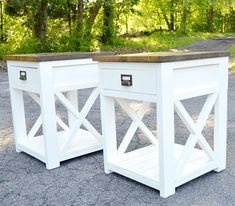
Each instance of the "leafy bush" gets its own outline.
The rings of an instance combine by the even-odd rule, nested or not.
[[[0,47],[0,60],[2,60],[4,56],[4,55],[11,54],[13,53],[11,45],[7,44],[1,44]]]

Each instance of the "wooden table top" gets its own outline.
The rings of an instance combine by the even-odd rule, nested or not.
[[[19,61],[38,62],[52,61],[63,60],[82,59],[88,58],[92,58],[98,56],[102,56],[113,55],[113,53],[109,52],[66,52],[64,53],[47,53],[29,54],[10,55],[8,55],[4,56],[4,60],[13,61]]]
[[[167,62],[182,61],[200,59],[211,58],[220,57],[224,57],[229,56],[229,52],[217,51],[219,52],[199,52],[201,51],[193,52],[178,51],[176,52],[162,52],[142,53],[133,54],[119,55],[108,55],[96,57],[93,58],[94,61],[105,62],[137,62],[156,63]]]

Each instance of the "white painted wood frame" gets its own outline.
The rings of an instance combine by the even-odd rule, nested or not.
[[[103,137],[105,173],[115,172],[154,188],[160,190],[160,196],[165,198],[175,193],[175,188],[212,170],[219,172],[226,168],[226,133],[228,73],[228,57],[218,57],[184,61],[157,63],[125,62],[99,62],[100,91],[101,95],[101,110]],[[119,147],[117,147],[116,127],[115,114],[115,101],[120,106],[133,121],[130,127],[124,137]],[[192,119],[180,101],[191,98],[203,96],[204,95],[208,96],[196,123]],[[175,144],[174,122],[174,112],[175,110],[190,133],[187,141],[185,145]],[[150,102],[156,104],[157,110],[157,137],[152,133],[142,121],[144,115]],[[126,150],[137,128],[139,127],[152,144],[143,148],[128,152]],[[210,114],[214,108],[214,149],[209,145],[202,133],[204,127]],[[138,112],[134,112],[128,104],[130,100],[142,101],[142,105]],[[121,86],[121,75],[130,75],[132,78],[132,86]],[[195,148],[196,143],[200,145],[200,149]]]
[[[13,118],[14,131],[15,135],[16,151],[19,152],[23,151],[46,163],[47,169],[52,169],[60,166],[60,162],[72,158],[98,151],[102,149],[101,135],[99,133],[86,118],[88,113],[99,95],[98,80],[98,67],[96,62],[90,59],[64,60],[57,61],[37,62],[13,61],[7,61],[9,76],[10,89]],[[26,125],[23,92],[27,93],[41,108],[41,113],[28,133],[26,131]],[[83,89],[91,89],[91,94],[83,108],[79,111],[78,104],[78,92]],[[62,103],[68,111],[68,124],[63,121],[56,113],[56,109],[55,105],[56,101]],[[27,76],[27,80],[20,80],[20,71],[26,72]],[[43,130],[42,136],[35,136],[42,124]],[[62,129],[62,131],[57,132],[57,123]],[[79,128],[82,124],[87,130]]]

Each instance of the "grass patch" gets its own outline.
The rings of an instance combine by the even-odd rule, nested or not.
[[[229,71],[235,72],[235,45],[231,47],[230,47],[228,51],[230,52],[233,59],[232,62],[231,70]]]
[[[148,52],[162,51],[176,48],[184,46],[200,40],[203,40],[216,37],[229,36],[233,34],[225,33],[227,34],[215,33],[191,33],[187,35],[175,32],[163,32],[161,33],[157,32],[150,35],[135,37],[118,37],[112,40],[112,43],[105,45],[99,45],[97,42],[97,47],[94,49],[87,47],[87,51],[92,50],[111,51],[117,54],[129,53]],[[24,38],[18,41],[11,39],[6,43],[0,45],[0,61],[4,55],[9,54],[37,53],[44,52],[58,52],[75,51],[79,51],[76,45],[70,43],[72,36],[67,36],[62,38],[54,37],[49,37],[46,41],[42,43],[35,39],[31,38]],[[91,41],[98,41],[96,38]]]
[[[197,41],[213,38],[218,37],[229,36],[232,34],[228,33],[224,34],[218,33],[192,33],[185,35],[179,33],[171,32],[164,32],[162,33],[154,33],[148,36],[144,36],[131,38],[118,38],[113,41],[112,45],[105,45],[101,46],[101,50],[105,50],[103,51],[109,50],[113,51],[117,53],[140,52],[150,52],[161,51],[171,49],[173,49],[187,45]]]
[[[235,72],[235,57],[232,62],[231,71],[234,72]]]
[[[231,47],[230,47],[228,51],[232,53],[233,56],[235,56],[235,45]]]

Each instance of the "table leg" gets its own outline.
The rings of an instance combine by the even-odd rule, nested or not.
[[[158,132],[157,134],[159,142],[159,155],[160,189],[160,196],[165,198],[175,193],[175,159],[174,136],[174,108],[172,84],[173,71],[166,68],[161,68],[160,72],[160,76],[158,84],[159,91],[157,105],[157,128]]]
[[[227,138],[227,98],[228,78],[228,62],[224,62],[220,64],[221,70],[220,81],[221,79],[218,97],[214,107],[214,149],[216,156],[216,160],[218,163],[218,168],[214,171],[219,172],[225,169],[226,167],[226,158]]]
[[[15,145],[17,153],[22,151],[19,149],[18,148],[18,144],[20,143],[24,145],[26,145],[27,137],[26,125],[25,120],[24,99],[23,101],[23,91],[18,89],[10,88],[11,104],[12,110],[13,122],[15,137]]]
[[[52,169],[60,166],[58,149],[57,131],[56,118],[55,101],[54,94],[53,79],[53,75],[52,68],[51,68],[45,64],[41,67],[40,71],[41,79],[41,92],[40,97],[41,107],[41,111],[43,122],[43,126],[44,142],[45,146],[46,164],[47,169]]]
[[[109,173],[113,172],[108,169],[108,163],[117,158],[117,150],[116,131],[115,112],[115,106],[114,99],[112,98],[101,95],[101,111],[102,131],[103,145],[104,163],[105,173],[109,174]]]

